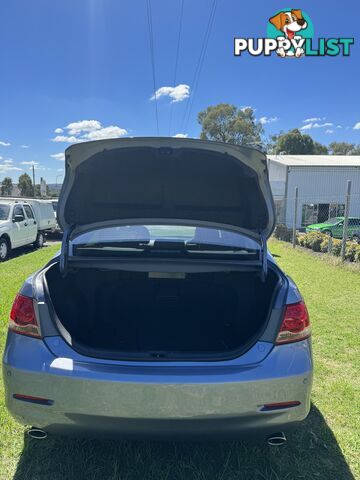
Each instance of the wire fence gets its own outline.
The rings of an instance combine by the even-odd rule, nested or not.
[[[331,249],[333,238],[342,240],[341,257],[345,258],[346,241],[351,240],[360,243],[360,192],[353,189],[359,190],[360,183],[353,180],[347,180],[335,189],[329,185],[328,192],[324,191],[324,185],[316,185],[310,193],[307,185],[303,190],[297,186],[293,187],[292,191],[286,190],[283,195],[274,195],[276,218],[276,224],[287,228],[287,236],[291,235],[291,240],[295,249],[297,243],[296,239],[299,234],[311,231],[320,232],[326,234],[330,237],[329,248]],[[338,192],[342,186],[342,193]]]

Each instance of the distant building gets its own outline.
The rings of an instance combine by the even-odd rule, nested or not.
[[[360,156],[318,155],[268,155],[269,177],[275,203],[278,222],[291,226],[294,218],[294,203],[295,187],[298,187],[297,229],[307,225],[324,221],[332,217],[344,215],[345,205],[345,197],[348,179],[352,181],[350,208],[349,216],[360,217]]]

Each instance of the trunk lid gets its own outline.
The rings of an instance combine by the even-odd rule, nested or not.
[[[153,222],[211,226],[227,228],[244,233],[262,242],[272,234],[275,221],[272,195],[268,178],[266,156],[256,149],[227,144],[190,139],[158,138],[135,138],[104,140],[73,145],[66,150],[66,173],[58,205],[58,223],[67,234],[64,239],[75,237],[79,233],[101,226],[119,225],[128,222],[148,223]]]

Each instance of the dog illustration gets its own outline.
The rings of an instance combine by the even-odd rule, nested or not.
[[[291,11],[281,12],[274,16],[269,19],[269,22],[273,24],[277,29],[284,33],[286,39],[290,40],[294,39],[298,39],[302,37],[296,35],[300,30],[307,28],[307,23],[303,17],[301,9],[292,9]],[[285,53],[285,49],[280,47],[277,51],[278,55],[283,57],[288,56],[294,56],[299,57],[304,55],[304,50],[298,47],[294,53],[291,49],[286,52]]]

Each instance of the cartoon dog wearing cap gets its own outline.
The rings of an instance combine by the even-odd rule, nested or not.
[[[274,16],[269,19],[269,22],[273,24],[276,28],[283,33],[286,39],[291,40],[295,39],[297,40],[303,38],[296,34],[307,27],[307,22],[303,17],[301,9],[293,9],[289,11],[280,12]],[[284,48],[280,47],[277,51],[278,55],[282,57],[289,56],[301,57],[304,53],[304,49],[299,47],[294,51],[289,49],[286,52]],[[282,37],[278,37],[279,40]]]

